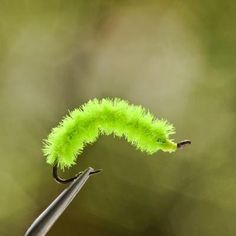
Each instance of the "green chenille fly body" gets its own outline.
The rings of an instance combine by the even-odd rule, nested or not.
[[[85,104],[71,112],[60,123],[56,128],[54,128],[45,141],[43,150],[44,154],[47,158],[47,163],[58,166],[62,169],[74,165],[79,154],[81,154],[85,146],[94,142],[98,139],[99,135],[108,135],[112,134],[118,137],[123,137],[131,144],[139,150],[148,154],[152,154],[160,150],[167,152],[174,152],[178,148],[186,144],[190,143],[190,141],[183,141],[179,143],[176,143],[168,137],[176,132],[172,124],[163,119],[155,119],[153,115],[140,106],[130,104],[126,101],[117,98],[113,99],[100,99],[102,100],[94,99],[89,101]]]

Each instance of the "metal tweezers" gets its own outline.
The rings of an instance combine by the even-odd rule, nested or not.
[[[65,210],[78,193],[89,178],[92,175],[101,171],[102,170],[94,170],[93,168],[89,167],[78,175],[68,187],[49,205],[39,216],[32,224],[28,229],[25,234],[25,236],[44,236],[50,229],[60,216]]]

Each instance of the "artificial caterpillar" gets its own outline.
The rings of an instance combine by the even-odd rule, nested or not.
[[[71,112],[64,118],[56,128],[54,128],[45,141],[43,150],[44,154],[47,158],[47,163],[62,168],[71,166],[75,164],[78,155],[81,154],[86,144],[94,143],[100,135],[108,135],[112,134],[119,137],[123,137],[130,143],[138,149],[149,154],[152,154],[160,150],[167,152],[174,152],[177,148],[191,142],[189,141],[185,141],[178,143],[172,142],[174,141],[168,137],[176,132],[172,124],[163,119],[155,119],[153,115],[140,106],[133,105],[119,98],[111,99],[106,98],[101,100],[95,99],[89,101],[85,104]]]

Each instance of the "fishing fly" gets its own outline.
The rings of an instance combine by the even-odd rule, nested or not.
[[[130,143],[138,149],[149,154],[153,154],[159,150],[166,152],[173,152],[191,142],[187,139],[176,144],[169,136],[175,133],[173,125],[163,119],[157,119],[142,107],[130,104],[126,101],[117,98],[111,99],[101,99],[103,100],[94,99],[89,101],[85,104],[71,112],[64,118],[56,128],[54,128],[45,141],[43,151],[48,163],[53,165],[53,176],[56,181],[60,183],[67,183],[72,182],[43,212],[39,215],[25,233],[25,236],[41,235],[45,235],[68,206],[78,193],[90,176],[100,172],[101,170],[96,170],[90,167],[71,178],[67,179],[59,177],[57,172],[58,168],[64,169],[66,167],[70,167],[75,164],[77,158],[87,144],[93,143],[98,139],[99,135],[108,135],[113,134],[114,136],[123,137]]]
[[[43,152],[47,159],[47,163],[53,166],[53,175],[57,182],[66,183],[73,181],[78,176],[68,179],[63,179],[58,176],[57,171],[58,167],[62,169],[66,167],[70,167],[76,163],[77,158],[82,152],[86,145],[94,143],[100,135],[112,135],[125,138],[128,142],[139,150],[148,154],[153,154],[160,150],[166,152],[173,152],[191,142],[187,139],[176,144],[170,137],[170,135],[174,134],[175,130],[174,126],[164,119],[156,119],[151,113],[140,106],[130,104],[126,101],[118,98],[111,99],[105,98],[100,100],[96,99],[91,100],[71,112],[60,122],[58,126],[52,129],[52,131],[44,142]]]

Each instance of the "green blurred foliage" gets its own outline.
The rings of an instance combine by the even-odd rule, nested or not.
[[[236,75],[235,58],[236,52],[235,11],[236,4],[234,0],[216,1],[209,0],[193,1],[116,1],[100,0],[88,1],[76,0],[62,1],[58,0],[12,1],[0,0],[0,129],[1,186],[0,205],[0,236],[22,235],[31,223],[65,186],[56,185],[51,176],[51,167],[47,165],[41,151],[42,141],[63,116],[89,99],[116,96],[144,106],[157,116],[166,118],[177,127],[176,141],[189,137],[193,142],[192,146],[175,154],[158,153],[150,157],[135,150],[123,140],[103,137],[95,144],[87,148],[75,168],[62,174],[68,176],[88,166],[105,169],[102,174],[90,180],[86,186],[49,233],[49,235],[121,235],[202,236],[235,235],[236,199],[235,123]]]

